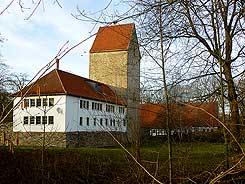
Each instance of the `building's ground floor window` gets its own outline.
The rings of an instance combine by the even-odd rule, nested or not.
[[[32,116],[30,118],[30,124],[35,124],[35,118],[36,117]]]
[[[48,116],[48,124],[54,124],[54,116]]]
[[[41,116],[36,116],[36,122],[37,126],[39,124],[41,124]]]
[[[32,125],[37,124],[35,125],[40,125],[42,122],[42,124],[46,124],[48,123],[50,125],[54,124],[54,116],[24,116],[24,119],[23,124],[25,124],[25,125],[30,123]]]
[[[89,117],[87,117],[87,126],[89,126]]]
[[[24,124],[28,124],[29,118],[28,116],[24,116]]]

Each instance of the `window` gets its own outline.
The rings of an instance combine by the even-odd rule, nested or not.
[[[48,124],[54,124],[54,116],[48,116]]]
[[[41,99],[36,99],[36,105],[37,107],[41,107]]]
[[[111,118],[110,120],[110,126],[112,126],[112,124],[113,120]]]
[[[96,118],[94,118],[94,126],[96,126]]]
[[[35,107],[35,99],[30,99],[30,105],[31,107]]]
[[[85,109],[89,109],[89,101],[81,100],[80,101],[80,108]]]
[[[87,126],[89,126],[89,117],[87,117]]]
[[[47,116],[42,116],[42,124],[47,124]]]
[[[100,118],[100,125],[103,126],[103,120],[104,119]]]
[[[43,101],[43,106],[47,106],[47,98],[44,98]]]
[[[54,98],[49,98],[49,106],[54,106]]]
[[[92,102],[92,110],[97,110],[102,111],[102,104],[100,103]]]
[[[108,119],[105,119],[105,125],[108,126]]]
[[[29,107],[29,99],[24,99],[24,106],[25,108]]]
[[[41,116],[36,116],[36,124],[41,124]]]
[[[80,117],[80,120],[79,123],[81,127],[83,124],[83,117]]]
[[[113,119],[113,126],[115,126],[115,119]]]
[[[29,120],[28,116],[24,116],[24,124],[28,124],[28,118]]]
[[[127,120],[123,119],[123,126],[126,126],[126,121]]]
[[[32,116],[30,118],[30,124],[34,124],[35,122],[35,118],[36,117]]]
[[[124,114],[125,110],[124,107],[119,107],[119,112],[120,114]]]
[[[106,107],[106,111],[109,112],[114,112],[115,111],[115,107],[112,105],[108,105],[107,103]]]

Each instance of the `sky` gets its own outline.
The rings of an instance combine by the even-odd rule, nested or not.
[[[53,58],[64,44],[69,41],[67,46],[69,48],[90,36],[92,30],[92,33],[96,32],[101,25],[96,26],[93,30],[94,25],[89,22],[85,22],[75,19],[70,13],[77,14],[77,7],[88,12],[95,12],[104,8],[110,1],[108,0],[59,0],[61,7],[53,0],[43,0],[38,8],[30,19],[26,20],[35,5],[31,0],[23,0],[24,5],[27,9],[22,12],[17,0],[0,16],[0,31],[1,35],[5,40],[0,48],[0,52],[2,56],[2,60],[10,67],[11,72],[22,73],[26,73],[30,78]],[[95,37],[93,37],[82,44],[63,58],[60,63],[60,69],[66,71],[85,77],[88,77],[89,73],[89,51]],[[112,14],[115,9],[124,9],[118,6],[117,0],[113,0],[107,12]],[[6,7],[10,0],[0,0],[0,12]]]

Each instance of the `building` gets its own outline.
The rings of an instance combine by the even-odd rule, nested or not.
[[[212,132],[217,130],[220,125],[215,119],[218,118],[218,102],[206,102],[204,103],[195,103],[177,104],[179,103],[174,104],[170,104],[171,114],[171,122],[170,126],[171,130],[171,134],[177,134],[181,136],[184,134],[186,135],[195,133],[206,132]],[[156,136],[167,135],[166,130],[166,104],[141,104],[139,109],[140,113],[142,132],[146,135]],[[210,115],[200,109],[200,108],[205,110],[216,118],[211,117]]]
[[[88,79],[62,71],[58,68],[50,72],[34,83],[23,89],[15,100],[14,105],[21,101],[20,105],[14,110],[13,121],[13,130],[18,141],[22,145],[42,145],[45,140],[45,145],[66,147],[69,146],[106,146],[115,144],[113,140],[107,131],[111,132],[115,136],[123,142],[126,142],[130,133],[129,129],[135,121],[139,128],[138,112],[140,81],[140,55],[134,23],[102,27],[100,28],[90,51],[90,60],[89,75],[90,79]],[[23,94],[26,94],[23,99]]]
[[[14,100],[14,105],[21,100],[20,105],[14,110],[13,121],[13,131],[17,133],[21,143],[29,145],[35,145],[42,144],[41,140],[44,131],[46,135],[50,140],[46,143],[52,145],[67,146],[96,145],[95,142],[102,146],[106,144],[105,138],[103,138],[104,143],[99,140],[93,140],[89,141],[89,136],[95,136],[94,132],[98,133],[107,131],[114,132],[118,135],[126,132],[126,108],[124,103],[107,85],[59,70],[55,69],[37,81],[31,88],[28,86],[22,90],[22,94],[28,93],[28,95],[22,99],[21,95]],[[99,136],[102,138],[103,134]]]
[[[139,135],[140,125],[139,115],[138,108],[140,100],[140,59],[141,59],[137,37],[135,28],[134,24],[124,24],[122,25],[117,25],[102,27],[100,28],[90,51],[90,56],[89,75],[90,79],[98,81],[108,85],[120,96],[127,102],[127,119],[128,127],[127,132],[129,140],[136,140]]]

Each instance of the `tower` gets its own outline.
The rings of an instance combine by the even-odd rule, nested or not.
[[[126,24],[100,27],[94,42],[90,51],[89,76],[90,79],[101,82],[110,86],[115,90],[118,95],[123,96],[127,103],[128,134],[131,140],[137,140],[132,137],[139,136],[139,129],[138,108],[140,96],[140,59],[141,59],[137,37],[135,27],[135,25],[131,23],[132,24]]]
[[[140,54],[138,44],[137,37],[134,24],[122,24],[124,25],[119,25],[100,27],[94,42],[90,51],[89,76],[90,79],[104,83],[114,88],[120,95],[127,96],[134,93],[135,98],[139,98],[140,78]]]

